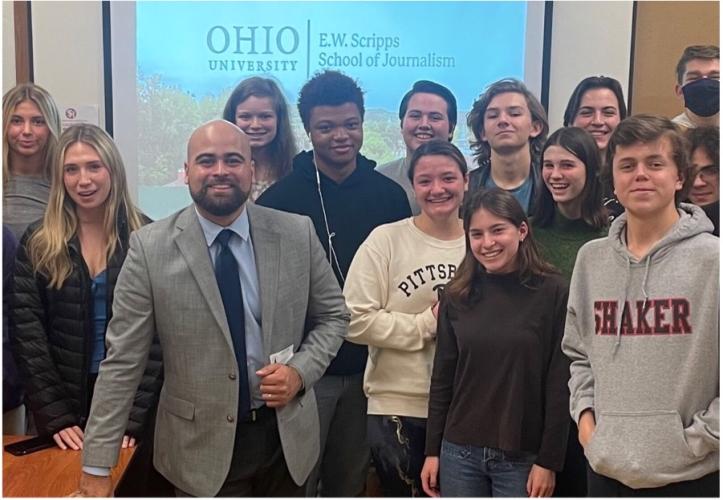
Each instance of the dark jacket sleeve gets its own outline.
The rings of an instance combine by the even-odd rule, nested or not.
[[[425,456],[439,456],[447,417],[454,392],[454,380],[456,372],[458,357],[458,349],[455,334],[449,316],[449,307],[443,296],[439,309],[437,332],[437,342],[430,387],[429,406],[426,433]]]
[[[555,293],[554,314],[549,337],[551,342],[549,360],[545,382],[545,394],[544,423],[541,443],[536,463],[545,468],[556,471],[561,471],[564,465],[571,418],[569,414],[569,391],[567,383],[569,378],[569,360],[562,351],[561,344],[564,331],[567,308],[568,287],[560,281]]]
[[[18,249],[14,271],[10,313],[11,331],[10,344],[21,376],[24,381],[27,401],[33,414],[38,432],[42,435],[53,434],[67,427],[79,424],[77,414],[70,401],[50,351],[47,333],[47,319],[46,280],[40,275],[35,275],[27,254],[27,242],[32,231],[32,226],[26,232]]]
[[[2,353],[3,375],[3,413],[16,408],[23,403],[23,395],[22,382],[19,375],[18,370],[10,349],[10,338],[9,317],[13,270],[18,243],[12,232],[7,226],[3,225],[3,322],[3,348]]]

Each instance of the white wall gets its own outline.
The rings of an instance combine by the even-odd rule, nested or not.
[[[104,125],[104,89],[101,2],[60,1],[56,2],[36,2],[31,3],[34,67],[34,81],[50,92],[59,108],[72,105],[97,105],[99,110],[99,124]]]
[[[627,100],[632,36],[632,23],[633,1],[612,2],[565,1],[554,3],[553,14],[549,106],[548,120],[551,132],[562,126],[564,111],[570,96],[576,85],[585,77],[596,75],[610,76],[620,81]]]
[[[562,116],[571,92],[580,80],[587,76],[604,74],[618,79],[627,95],[632,28],[632,1],[559,1],[554,3],[549,104],[550,129],[554,130],[562,125]],[[31,3],[33,25],[35,82],[49,89],[59,105],[98,104],[101,126],[104,122],[103,95],[102,19],[100,2],[36,2]],[[12,40],[12,2],[3,2],[3,92],[14,85],[14,44]]]
[[[13,7],[13,2],[8,2],[2,1],[2,14],[3,18],[2,27],[2,46],[3,68],[2,72],[3,78],[3,94],[15,85],[16,81],[15,54],[14,26]]]

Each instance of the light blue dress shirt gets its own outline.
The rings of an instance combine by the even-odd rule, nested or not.
[[[257,408],[265,404],[261,397],[260,386],[260,380],[255,372],[269,363],[264,357],[263,336],[261,324],[261,305],[259,283],[253,245],[250,235],[248,216],[245,208],[233,223],[226,227],[218,225],[205,218],[195,209],[204,234],[213,266],[221,249],[221,245],[214,240],[223,229],[229,229],[234,233],[229,240],[229,247],[239,266],[239,274],[243,299],[243,309],[245,324],[246,350],[247,357],[246,366],[248,377],[252,408]]]

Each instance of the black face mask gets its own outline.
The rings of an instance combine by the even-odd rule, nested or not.
[[[681,88],[684,96],[685,107],[697,115],[703,117],[709,117],[718,113],[720,108],[720,81],[708,78],[703,78],[687,84]]]

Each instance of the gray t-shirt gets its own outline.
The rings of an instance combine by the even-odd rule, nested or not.
[[[419,215],[421,211],[417,203],[413,187],[408,177],[408,165],[407,156],[393,161],[377,167],[376,170],[399,184],[404,189],[407,196],[410,207],[412,211],[412,215]]]
[[[50,188],[49,182],[44,178],[25,176],[11,176],[4,188],[3,201],[3,223],[8,226],[19,241],[29,224],[43,217],[48,203]]]

